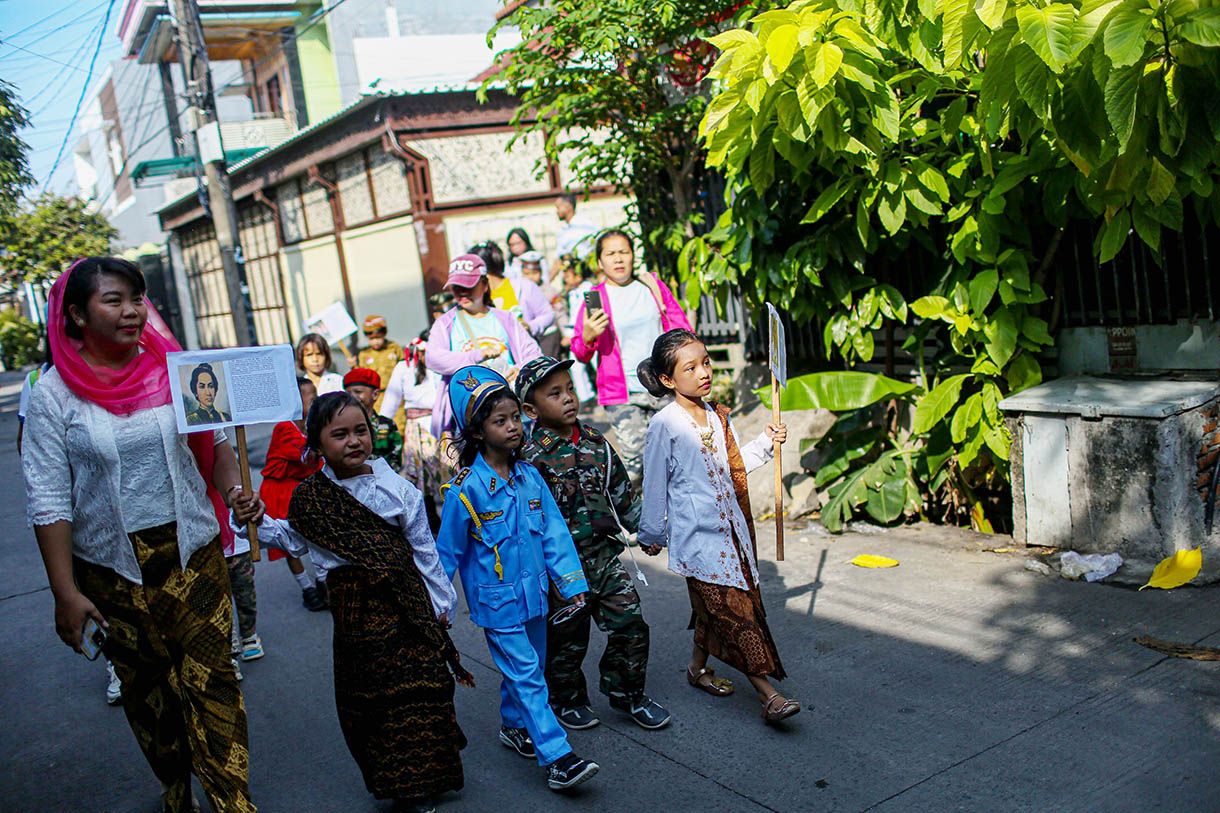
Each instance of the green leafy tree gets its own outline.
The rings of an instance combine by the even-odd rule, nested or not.
[[[919,388],[891,400],[910,420],[882,419],[873,405],[791,397],[789,405],[862,410],[830,437],[821,481],[833,499],[823,519],[833,528],[861,509],[884,521],[936,508],[990,528],[981,494],[1006,491],[1009,437],[997,405],[1001,397],[1041,381],[1037,352],[1053,343],[1043,306],[1065,230],[1095,229],[1097,258],[1109,261],[1134,233],[1157,253],[1163,229],[1179,230],[1220,216],[1220,191],[1213,186],[1220,164],[1220,106],[1203,102],[1220,94],[1220,10],[1191,0],[1089,0],[1045,3],[1034,0],[808,0],[758,15],[746,25],[710,39],[723,53],[712,72],[719,87],[699,126],[713,164],[728,176],[727,211],[710,234],[688,241],[679,263],[691,298],[708,288],[739,286],[755,305],[768,299],[822,325],[827,349],[850,365],[874,357],[874,331],[887,323],[913,326],[907,346],[919,359]],[[893,270],[911,262],[932,269],[918,290],[898,290]],[[924,341],[940,337],[943,351],[924,359]],[[884,489],[904,499],[872,499]]]
[[[12,309],[0,310],[0,357],[6,369],[14,369],[38,360],[41,337],[38,326]]]
[[[23,192],[33,181],[28,165],[28,147],[18,133],[29,124],[28,114],[18,101],[14,87],[0,78],[0,217],[14,210]]]
[[[109,254],[111,238],[118,234],[102,213],[90,211],[87,203],[77,198],[69,198],[47,193],[9,217],[11,227],[4,240],[3,271],[5,284],[12,287],[24,281],[35,282],[54,279],[74,261],[84,256]]]
[[[575,187],[612,186],[635,194],[637,205],[632,215],[640,221],[647,249],[655,260],[662,245],[677,236],[676,248],[692,233],[704,153],[695,134],[711,88],[703,77],[715,54],[702,38],[732,23],[732,13],[743,15],[758,3],[728,3],[723,0],[609,0],[593,3],[578,0],[552,0],[543,4],[523,6],[499,23],[519,27],[523,43],[499,56],[503,69],[488,80],[483,89],[503,83],[522,103],[512,119],[518,137],[541,132],[549,159],[561,163]]]

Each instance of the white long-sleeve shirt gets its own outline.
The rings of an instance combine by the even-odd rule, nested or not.
[[[390,419],[394,418],[400,405],[406,409],[418,408],[431,410],[435,404],[437,391],[443,377],[429,370],[426,374],[423,381],[417,384],[415,366],[405,361],[400,361],[395,365],[385,389],[379,414]]]
[[[141,570],[128,534],[176,521],[181,564],[184,568],[194,553],[218,535],[220,527],[211,502],[206,495],[206,483],[189,448],[186,435],[179,435],[172,403],[119,416],[72,392],[54,367],[43,375],[32,392],[25,427],[22,461],[28,502],[27,515],[30,526],[44,526],[63,520],[71,522],[73,554],[89,562],[111,569],[128,581],[141,584]],[[221,430],[212,434],[214,444],[226,442],[226,434]]]
[[[726,441],[720,418],[705,404],[707,427],[698,427],[683,407],[673,402],[656,414],[647,429],[644,456],[642,511],[638,538],[641,545],[669,545],[669,568],[675,573],[707,582],[748,589],[732,535],[735,530],[755,584],[759,580],[748,525],[736,498],[728,462]],[[747,473],[771,460],[773,447],[765,434],[739,448]]]
[[[371,474],[342,479],[338,479],[329,465],[323,467],[322,472],[364,505],[391,524],[401,529],[403,537],[411,546],[414,561],[427,589],[437,617],[451,618],[457,603],[457,596],[452,583],[446,576],[428,522],[422,494],[415,486],[397,474],[382,459],[370,460],[373,470]],[[332,551],[298,534],[286,520],[264,517],[259,527],[259,542],[282,550],[298,558],[308,551],[316,565],[329,571],[349,563]],[[235,532],[244,538],[246,533],[245,527],[234,527]]]

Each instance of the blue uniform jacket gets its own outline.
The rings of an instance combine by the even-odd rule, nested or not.
[[[486,463],[480,453],[471,467],[462,471],[445,488],[441,526],[436,540],[440,558],[450,580],[458,571],[474,623],[483,628],[502,629],[518,626],[547,612],[548,581],[553,581],[565,599],[589,590],[574,543],[560,511],[540,473],[529,463],[518,462],[507,482]]]

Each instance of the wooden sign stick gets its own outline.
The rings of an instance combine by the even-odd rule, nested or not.
[[[782,446],[780,441],[773,441],[776,536],[776,561],[784,561],[784,544],[783,507],[784,503],[782,461]],[[772,423],[777,425],[782,422],[780,403],[780,391],[778,379],[772,372]]]
[[[246,436],[244,426],[235,426],[237,445],[241,486],[244,493],[249,494],[253,493],[252,487]],[[251,559],[256,562],[261,561],[257,530],[257,526],[252,523],[247,526],[251,552]]]

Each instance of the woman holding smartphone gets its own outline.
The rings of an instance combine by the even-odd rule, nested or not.
[[[651,355],[653,343],[663,333],[675,328],[694,329],[667,284],[653,273],[637,274],[634,267],[634,253],[631,238],[618,228],[600,233],[595,245],[595,256],[604,281],[585,294],[585,302],[576,316],[572,345],[573,356],[585,364],[598,355],[597,376],[598,402],[605,408],[614,425],[620,455],[637,492],[642,476],[642,458],[645,435],[650,418],[664,406],[664,401],[650,395],[637,376],[637,366]]]
[[[145,298],[145,280],[134,264],[117,258],[93,257],[79,260],[55,282],[48,301],[48,338],[57,364],[43,376],[31,396],[24,440],[32,453],[22,456],[30,521],[36,535],[55,602],[55,626],[60,639],[79,652],[86,626],[106,631],[103,649],[121,680],[125,715],[149,763],[162,785],[164,810],[191,811],[190,776],[197,775],[214,810],[254,810],[249,798],[246,715],[230,652],[231,594],[214,499],[231,508],[242,524],[262,513],[256,497],[242,492],[236,458],[223,430],[178,435],[165,354],[181,349]]]

